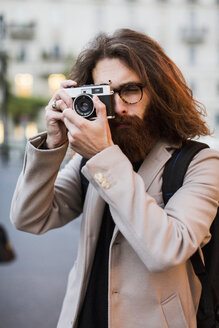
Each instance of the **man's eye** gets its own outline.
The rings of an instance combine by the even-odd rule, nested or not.
[[[138,92],[139,91],[139,87],[135,86],[129,86],[131,87],[127,87],[122,91],[126,93]]]

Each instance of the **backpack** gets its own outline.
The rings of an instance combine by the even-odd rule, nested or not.
[[[202,287],[202,291],[197,314],[197,328],[215,328],[219,327],[219,250],[219,209],[215,218],[211,226],[210,230],[212,237],[209,243],[202,248],[203,256],[204,254],[205,266],[203,263],[198,250],[192,255],[191,260],[194,271],[201,283]],[[208,145],[196,141],[188,140],[183,145],[181,148],[176,150],[165,166],[163,174],[162,192],[165,205],[173,195],[183,184],[184,176],[193,157],[202,149],[209,147]],[[87,160],[88,159],[82,158],[80,168],[80,172],[83,200],[85,199],[87,188],[89,183],[88,181],[81,172],[82,167],[86,164]]]
[[[198,250],[192,255],[191,260],[194,271],[201,283],[202,287],[202,291],[197,314],[197,328],[212,328],[219,327],[219,210],[217,210],[216,216],[211,226],[210,230],[212,237],[209,243],[202,248],[205,265],[204,265]],[[206,144],[190,140],[185,142],[181,148],[176,150],[165,166],[163,174],[163,179],[162,190],[164,203],[165,205],[175,192],[182,186],[185,173],[193,157],[201,150],[208,147]]]

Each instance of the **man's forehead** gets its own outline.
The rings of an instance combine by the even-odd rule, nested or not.
[[[137,74],[122,61],[116,58],[104,58],[97,62],[97,63],[92,72],[93,78],[95,84],[108,83],[110,82],[112,88],[116,88],[120,86],[122,84],[126,84],[130,82],[141,82],[140,79]]]

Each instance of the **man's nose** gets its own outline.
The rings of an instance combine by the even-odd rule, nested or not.
[[[127,106],[122,100],[118,94],[119,93],[115,93],[114,96],[114,108],[116,113],[120,115],[127,115],[128,113]]]

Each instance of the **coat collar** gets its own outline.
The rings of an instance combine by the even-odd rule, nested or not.
[[[171,149],[172,149],[180,147],[180,145],[178,144],[170,145],[169,143],[162,141],[158,141],[147,156],[141,166],[138,172],[139,175],[143,178],[145,185],[145,190],[147,191],[156,176],[161,169],[169,159],[171,156]]]

